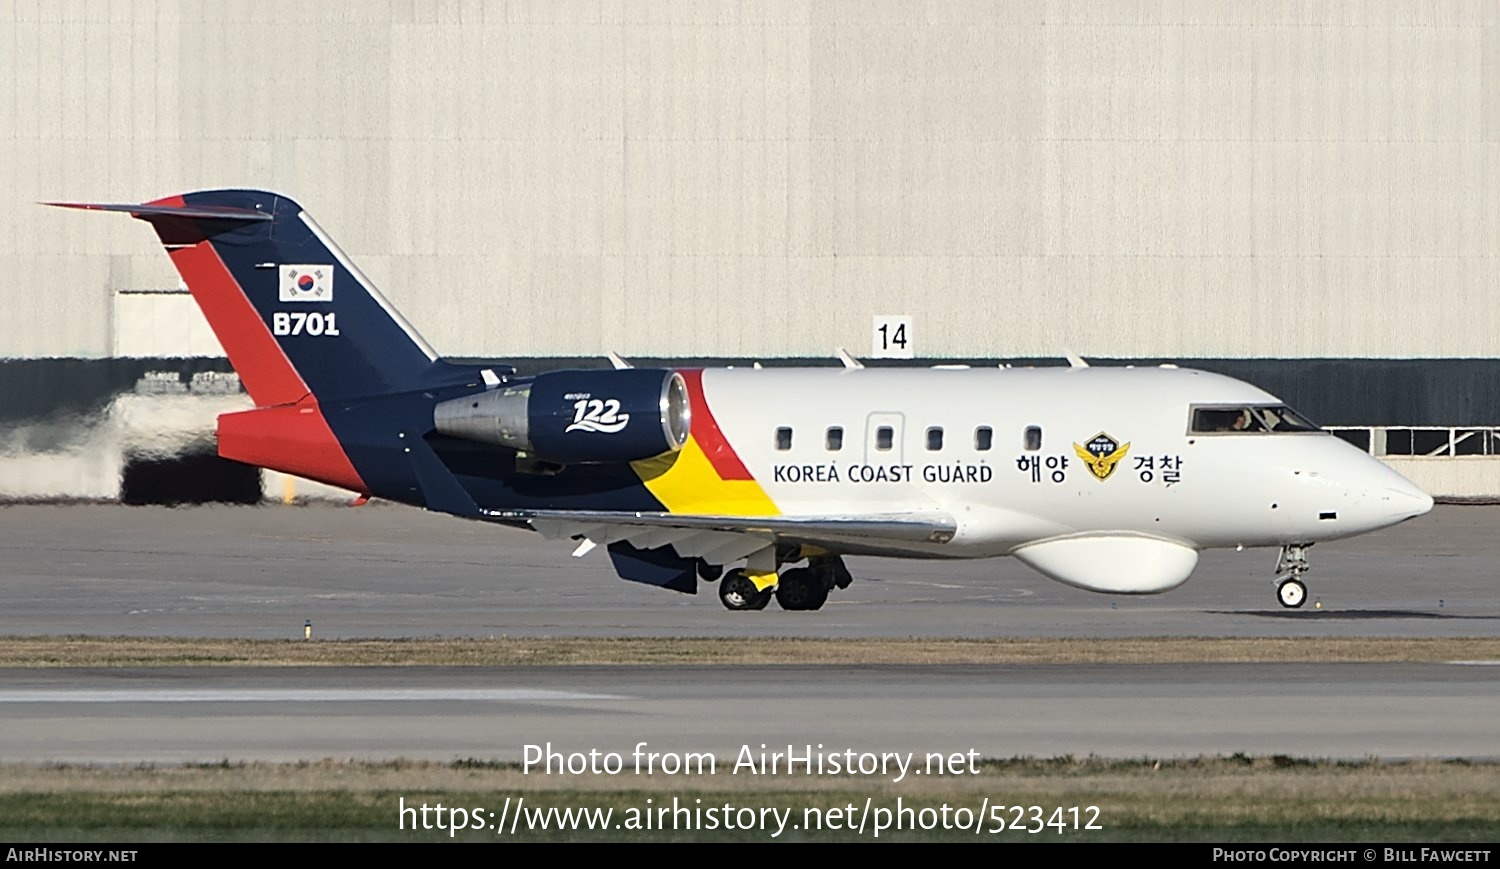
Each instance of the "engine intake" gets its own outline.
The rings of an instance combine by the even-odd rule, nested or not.
[[[691,408],[685,381],[676,371],[656,369],[626,369],[610,371],[559,371],[542,374],[527,382],[510,384],[475,395],[439,402],[434,409],[434,425],[439,434],[501,445],[545,460],[562,463],[620,463],[646,459],[682,449],[691,428]]]

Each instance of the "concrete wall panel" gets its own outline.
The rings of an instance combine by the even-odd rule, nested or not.
[[[143,225],[36,208],[37,199],[141,199],[210,185],[278,188],[302,201],[441,351],[466,355],[821,355],[834,346],[866,347],[872,314],[913,315],[922,356],[1090,354],[1126,357],[1495,357],[1500,294],[1493,292],[1500,213],[1500,18],[1494,3],[1108,2],[628,2],[621,0],[550,2],[237,2],[0,0],[0,356],[108,355],[111,290],[174,287],[177,278]]]

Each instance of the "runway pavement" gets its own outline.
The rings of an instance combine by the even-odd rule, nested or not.
[[[727,612],[708,583],[693,597],[617,579],[602,549],[575,560],[568,542],[544,541],[538,535],[392,505],[357,507],[306,506],[163,508],[104,506],[0,506],[0,633],[299,638],[308,619],[319,638],[471,636],[1103,636],[1493,636],[1500,632],[1500,507],[1440,506],[1433,514],[1376,534],[1312,548],[1309,603],[1300,611],[1284,610],[1275,602],[1272,580],[1274,550],[1209,551],[1187,584],[1163,595],[1124,598],[1081,591],[1047,580],[1012,559],[937,562],[855,558],[849,562],[857,581],[817,612]]]
[[[796,667],[374,668],[227,668],[0,671],[0,761],[143,762],[343,758],[520,759],[524,745],[550,742],[563,751],[629,751],[642,740],[663,751],[733,754],[742,746],[824,745],[830,750],[979,752],[981,756],[1275,754],[1322,757],[1500,757],[1500,667],[1481,664],[910,666],[826,667],[811,661]],[[1273,551],[1208,553],[1187,585],[1165,595],[1136,598],[1102,596],[1058,585],[1005,558],[971,563],[851,559],[857,581],[818,612],[729,613],[711,591],[688,597],[619,581],[602,553],[573,560],[567,546],[528,534],[392,506],[155,509],[108,506],[8,506],[0,509],[0,634],[300,637],[306,619],[320,638],[471,636],[1084,636],[1495,636],[1500,630],[1500,507],[1450,507],[1383,533],[1314,548],[1308,586],[1323,608],[1285,611],[1273,602]]]
[[[90,671],[0,670],[0,761],[147,762],[412,758],[520,761],[526,744],[551,745],[556,752],[632,752],[641,741],[657,752],[705,752],[732,758],[747,744],[753,752],[822,745],[826,751],[977,752],[978,757],[1093,755],[1130,758],[1246,754],[1349,758],[1500,757],[1500,667],[1449,665],[1062,665],[1019,667],[933,666],[822,667],[812,664],[791,668],[621,667],[482,669],[447,668],[221,669]]]

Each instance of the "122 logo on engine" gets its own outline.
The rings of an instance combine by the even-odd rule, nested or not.
[[[564,432],[583,431],[602,433],[616,433],[622,431],[630,420],[630,413],[620,413],[621,401],[614,399],[584,399],[574,402],[575,415],[572,423],[566,428]]]

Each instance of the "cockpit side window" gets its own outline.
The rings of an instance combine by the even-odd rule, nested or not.
[[[1287,406],[1276,405],[1272,406],[1243,406],[1197,407],[1192,409],[1190,434],[1256,434],[1310,432],[1320,432],[1319,427]]]
[[[1273,433],[1292,432],[1316,432],[1321,430],[1317,425],[1286,405],[1255,409],[1262,417],[1268,429]]]

